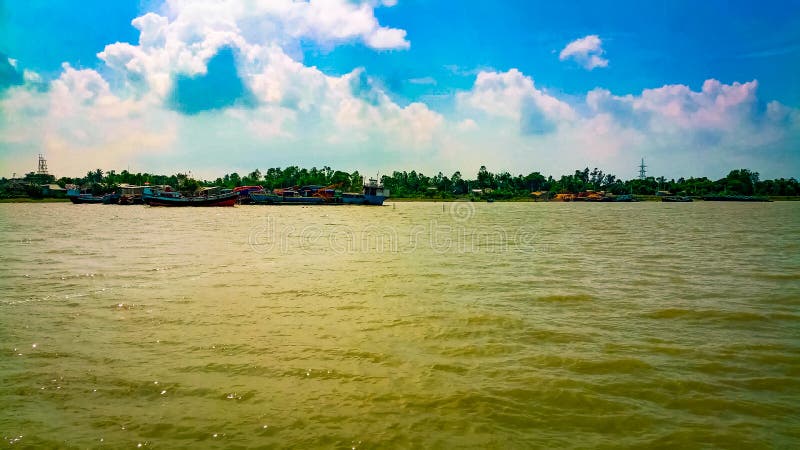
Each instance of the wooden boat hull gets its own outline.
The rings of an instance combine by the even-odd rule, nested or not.
[[[119,201],[121,197],[121,195],[117,193],[113,193],[115,194],[108,194],[102,197],[103,203],[104,204],[119,204]]]
[[[105,201],[103,197],[98,197],[82,195],[80,196],[69,196],[70,201],[74,204],[101,204]]]
[[[640,201],[633,196],[634,195],[628,194],[622,194],[624,195],[619,195],[614,198],[615,203],[616,202],[637,202]]]
[[[387,197],[380,195],[361,194],[347,193],[342,196],[341,200],[343,204],[370,205],[381,206]]]
[[[279,202],[279,204],[283,204],[310,205],[314,205],[325,204],[325,199],[318,197],[283,197]]]
[[[200,207],[223,206],[233,206],[237,203],[238,197],[238,193],[233,192],[231,193],[205,197],[166,197],[155,195],[142,195],[142,201],[146,204],[152,206],[179,207]]]
[[[292,197],[285,197],[273,194],[257,193],[251,193],[250,197],[253,203],[260,205],[317,205],[326,204],[325,198],[320,197],[304,197],[300,196]]]

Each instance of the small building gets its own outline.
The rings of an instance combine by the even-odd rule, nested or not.
[[[559,201],[569,202],[574,201],[576,197],[575,194],[569,193],[558,193],[554,198],[554,200]]]
[[[548,200],[550,196],[550,192],[548,191],[534,191],[529,194],[536,200]]]
[[[44,184],[40,185],[41,189],[42,195],[48,197],[63,197],[66,195],[67,189],[63,188],[57,184],[48,183],[50,184]]]

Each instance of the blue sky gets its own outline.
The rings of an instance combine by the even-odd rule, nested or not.
[[[445,86],[431,87],[426,92],[436,93],[451,88],[468,88],[473,80],[467,76],[455,76],[446,66],[458,66],[465,70],[488,68],[503,70],[514,68],[533,74],[539,83],[568,94],[579,95],[600,85],[620,94],[633,94],[645,89],[667,84],[682,83],[698,89],[709,76],[724,82],[759,80],[764,97],[800,107],[800,82],[795,74],[800,70],[800,2],[707,1],[617,1],[534,2],[521,0],[502,2],[467,2],[457,8],[451,2],[409,1],[376,11],[381,23],[406,28],[412,41],[412,51],[377,55],[362,46],[342,46],[329,52],[312,50],[306,53],[306,61],[336,73],[344,73],[354,66],[363,65],[372,73],[380,74],[391,86],[402,85],[401,93],[413,97],[420,95],[420,90],[401,82],[410,78],[432,76]],[[607,53],[613,62],[607,70],[587,73],[579,67],[562,63],[552,56],[572,40],[591,34],[601,35]]]
[[[126,2],[89,1],[81,3],[33,0],[0,2],[0,51],[10,62],[0,61],[0,87],[5,113],[0,125],[14,132],[0,140],[0,160],[8,170],[27,171],[40,151],[49,155],[53,169],[76,175],[97,166],[168,172],[189,169],[208,176],[227,171],[299,164],[369,170],[475,171],[481,163],[496,171],[566,173],[580,167],[600,167],[631,178],[640,157],[665,176],[697,175],[720,176],[735,167],[750,167],[767,176],[797,176],[800,168],[800,1],[712,1],[440,2],[416,0],[356,3],[334,0],[299,7],[283,2],[185,2],[181,0]],[[139,42],[144,29],[159,35],[153,42]]]

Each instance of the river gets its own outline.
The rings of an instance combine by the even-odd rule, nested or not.
[[[704,447],[797,448],[800,434],[800,203],[437,203],[388,203],[382,207],[336,206],[238,206],[234,208],[195,208],[54,204],[0,204],[0,446],[107,448],[241,448],[264,447],[327,448],[598,448]]]

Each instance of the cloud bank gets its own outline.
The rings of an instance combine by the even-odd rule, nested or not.
[[[798,169],[797,145],[800,141],[800,112],[779,103],[759,100],[757,81],[723,83],[709,78],[698,91],[684,85],[669,85],[620,96],[599,87],[581,96],[560,96],[536,84],[533,77],[516,69],[478,72],[471,87],[452,95],[453,109],[444,114],[419,101],[401,106],[362,67],[334,77],[303,63],[299,44],[310,40],[320,47],[360,44],[376,51],[408,51],[411,45],[404,30],[381,26],[374,14],[375,8],[394,5],[394,1],[353,3],[346,1],[253,1],[169,0],[158,10],[132,20],[139,33],[139,43],[110,43],[97,55],[102,64],[96,69],[77,69],[65,63],[58,78],[45,83],[31,71],[22,76],[16,64],[7,57],[7,80],[0,102],[0,143],[4,165],[19,172],[31,170],[37,153],[43,152],[58,175],[81,175],[94,167],[166,172],[190,170],[203,177],[217,177],[220,173],[294,164],[338,167],[368,172],[398,169],[472,171],[485,164],[496,171],[562,173],[586,166],[601,167],[625,177],[634,176],[637,161],[644,156],[651,167],[664,167],[663,175],[718,175],[729,168],[750,167],[768,176],[796,176]],[[594,35],[569,44],[561,54],[601,68],[601,41]]]

